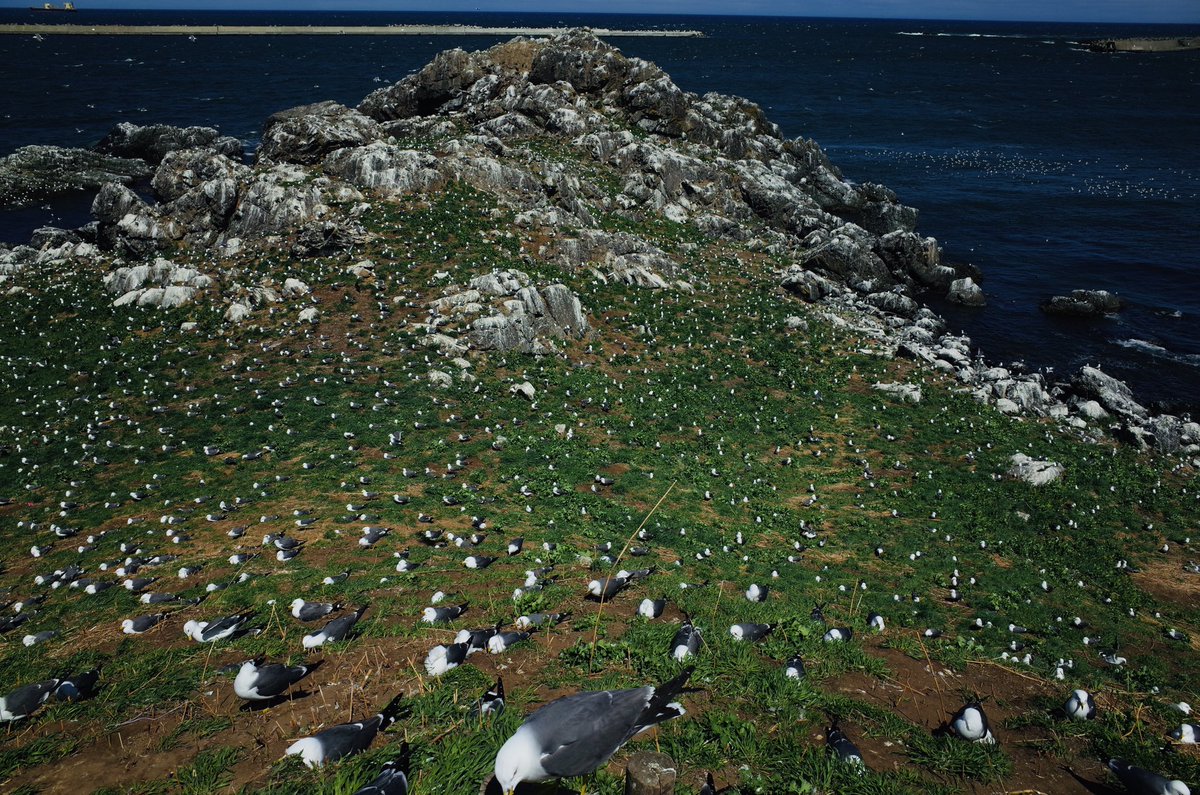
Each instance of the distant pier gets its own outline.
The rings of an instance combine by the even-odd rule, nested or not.
[[[275,36],[288,35],[333,36],[551,36],[565,32],[569,28],[549,27],[493,27],[458,25],[321,26],[237,26],[215,25],[88,25],[66,24],[0,24],[0,34],[16,35],[141,36]],[[695,38],[705,36],[701,31],[657,29],[623,30],[618,29],[592,28],[591,32],[600,37],[652,37]]]

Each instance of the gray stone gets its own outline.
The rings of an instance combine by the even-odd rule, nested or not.
[[[947,294],[947,300],[967,306],[980,307],[986,305],[986,299],[981,289],[971,277],[964,277],[955,280],[951,283]]]
[[[240,162],[243,152],[243,145],[238,139],[220,134],[216,129],[208,127],[191,127],[183,128],[162,124],[140,126],[127,122],[120,122],[94,148],[98,152],[123,158],[137,158],[154,165],[158,164],[171,152],[187,149],[208,149]]]
[[[793,265],[784,275],[780,285],[787,291],[797,295],[808,302],[815,302],[837,291],[838,287],[831,281],[813,272]]]
[[[900,383],[884,383],[880,382],[873,385],[874,389],[894,396],[905,402],[914,403],[919,403],[922,398],[922,392],[919,386],[910,384]]]
[[[1095,400],[1107,411],[1122,417],[1140,419],[1147,416],[1147,410],[1134,400],[1132,390],[1123,382],[1104,373],[1096,367],[1084,366],[1071,380],[1071,386],[1075,393],[1086,400]]]
[[[1043,460],[1036,460],[1024,454],[1019,453],[1012,456],[1010,460],[1012,465],[1008,472],[1009,475],[1032,485],[1037,486],[1049,484],[1060,478],[1064,471],[1063,466],[1055,462]]]
[[[536,390],[530,382],[526,381],[519,384],[515,384],[510,387],[510,393],[523,397],[527,400],[532,401],[536,394]]]
[[[359,112],[332,101],[326,101],[293,108],[273,114],[267,119],[257,156],[258,162],[274,163],[287,162],[306,164],[318,164],[329,152],[346,147],[359,147],[383,137],[383,132],[375,121]]]
[[[251,308],[247,304],[240,302],[233,302],[228,307],[224,315],[224,320],[227,322],[237,324],[249,317],[251,313]]]

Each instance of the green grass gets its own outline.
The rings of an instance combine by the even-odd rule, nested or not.
[[[1114,563],[1155,564],[1160,533],[1182,535],[1200,519],[1191,468],[1123,447],[1087,444],[1043,421],[1007,419],[936,376],[871,352],[874,344],[774,290],[773,258],[708,239],[686,224],[598,209],[620,186],[616,173],[555,141],[534,139],[514,148],[531,162],[550,160],[588,182],[601,229],[640,236],[677,259],[698,293],[656,292],[601,281],[540,254],[541,230],[517,227],[513,210],[469,186],[396,202],[375,201],[360,220],[373,236],[350,255],[294,259],[283,248],[223,263],[244,285],[294,276],[319,286],[324,322],[312,331],[291,326],[292,309],[260,310],[243,328],[223,328],[218,307],[203,302],[168,313],[113,309],[98,293],[98,272],[51,265],[0,304],[0,350],[11,372],[0,388],[0,493],[15,500],[0,510],[0,585],[17,598],[37,593],[31,577],[78,561],[94,577],[124,541],[180,557],[147,572],[163,578],[155,587],[191,598],[246,571],[259,576],[217,592],[184,615],[205,620],[253,607],[262,633],[209,648],[184,640],[176,619],[152,638],[118,637],[120,619],[150,611],[121,587],[90,597],[70,589],[52,590],[27,629],[59,628],[61,637],[29,650],[12,641],[0,647],[0,677],[14,685],[101,666],[103,688],[92,700],[46,707],[33,721],[73,720],[78,733],[11,742],[0,754],[0,772],[9,777],[95,749],[95,741],[131,718],[167,720],[154,747],[187,756],[174,776],[131,785],[137,792],[208,792],[229,786],[229,769],[260,751],[230,744],[247,717],[213,705],[233,678],[216,670],[258,655],[297,663],[304,627],[285,614],[294,596],[371,605],[355,639],[323,649],[307,706],[337,699],[330,672],[376,695],[409,692],[412,712],[367,753],[318,772],[269,758],[249,789],[273,793],[352,793],[409,741],[414,792],[475,792],[502,741],[547,697],[574,690],[631,687],[667,680],[682,668],[667,655],[680,612],[703,632],[687,716],[630,745],[669,752],[693,782],[710,769],[750,791],[805,793],[953,792],[977,784],[1004,787],[1020,748],[975,746],[938,736],[839,685],[898,676],[878,646],[970,676],[1010,648],[1009,622],[1027,626],[1024,674],[1049,683],[1060,658],[1074,661],[1060,690],[1082,685],[1107,695],[1108,713],[1094,724],[1063,724],[1054,698],[1030,699],[1012,728],[1033,731],[1048,764],[1119,755],[1191,781],[1200,773],[1192,756],[1159,754],[1174,700],[1195,701],[1196,650],[1162,640],[1166,625],[1200,633],[1188,605],[1148,593]],[[560,356],[472,355],[473,378],[441,391],[428,384],[429,369],[458,369],[421,344],[426,302],[492,268],[520,268],[539,284],[562,281],[579,295],[597,335],[560,345]],[[452,634],[419,625],[419,611],[438,588],[473,604],[456,631],[543,610],[572,609],[574,620],[496,659],[484,653],[436,681],[423,675],[423,653]],[[659,569],[598,614],[581,600],[584,581],[610,572],[593,546],[622,547],[644,519],[648,554],[620,565]],[[818,738],[832,719],[903,751],[901,769],[856,774],[830,758]],[[442,529],[469,535],[472,514],[488,519],[488,538],[477,551],[501,556],[486,572],[466,571],[459,548],[430,549],[416,539],[421,512]],[[246,526],[245,550],[262,554],[262,534],[285,531],[305,538],[306,552],[284,566],[265,555],[239,569],[227,563],[234,525]],[[1063,480],[1036,490],[1001,475],[1015,451],[1068,463]],[[394,531],[368,551],[353,541],[364,522],[343,518],[364,487],[380,493],[365,509]],[[509,708],[497,721],[472,722],[466,709],[501,673],[509,683]],[[27,554],[53,521],[82,530],[39,561]],[[922,403],[896,404],[869,386],[894,379],[921,383]],[[727,627],[742,620],[777,623],[775,632],[757,646],[732,641]],[[526,569],[552,564],[557,583],[512,601]],[[819,604],[832,624],[854,627],[854,641],[828,645],[809,614]],[[665,596],[672,602],[669,622],[630,618],[642,596]],[[315,724],[299,700],[296,722],[260,729],[275,744]],[[1120,671],[1104,666],[1084,634],[1131,657]],[[953,570],[978,579],[956,606],[944,600]],[[362,258],[376,261],[376,284],[357,283],[344,267]],[[619,791],[616,765],[587,782],[593,792]],[[809,672],[802,683],[783,679],[783,664],[799,652]],[[163,534],[169,514],[194,542],[173,546]],[[767,602],[752,605],[742,595],[749,582],[772,585]],[[871,610],[885,615],[889,630],[878,640],[865,625]],[[536,406],[507,392],[523,379],[536,386]],[[504,558],[503,540],[520,534],[527,540],[521,557]],[[416,571],[398,575],[393,554],[407,549]],[[297,507],[318,518],[314,530],[295,529]],[[74,552],[88,532],[108,531],[89,552]],[[348,566],[350,580],[329,588],[319,580]],[[173,577],[184,564],[205,566],[193,581]],[[804,316],[808,331],[786,332],[784,317]],[[179,252],[175,260],[209,267],[198,253]],[[442,477],[459,456],[469,462],[456,478]],[[917,640],[926,627],[944,631],[940,640]],[[592,489],[601,472],[615,483]],[[60,517],[66,498],[81,506]]]

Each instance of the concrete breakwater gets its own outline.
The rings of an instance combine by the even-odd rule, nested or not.
[[[566,28],[544,27],[493,27],[461,25],[318,26],[239,26],[217,25],[114,25],[9,24],[0,26],[0,34],[17,35],[75,35],[98,36],[130,35],[159,36],[318,35],[415,36],[419,35],[448,36],[460,35],[516,36],[520,35],[546,37],[562,33]],[[693,30],[645,29],[631,30],[596,28],[591,30],[596,36],[611,37],[657,37],[694,38],[705,36],[701,31]]]

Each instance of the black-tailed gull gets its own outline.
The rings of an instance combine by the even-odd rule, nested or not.
[[[693,669],[689,668],[665,684],[625,690],[582,692],[552,701],[531,714],[501,748],[497,755],[494,768],[495,776],[505,795],[512,795],[518,784],[588,774],[599,768],[626,742],[640,732],[657,724],[684,714],[684,708],[670,700],[680,694]]]
[[[380,730],[385,730],[395,722],[400,713],[403,696],[399,695],[394,698],[377,714],[363,721],[332,726],[312,736],[297,740],[286,749],[285,755],[299,755],[307,767],[314,768],[366,750]]]

